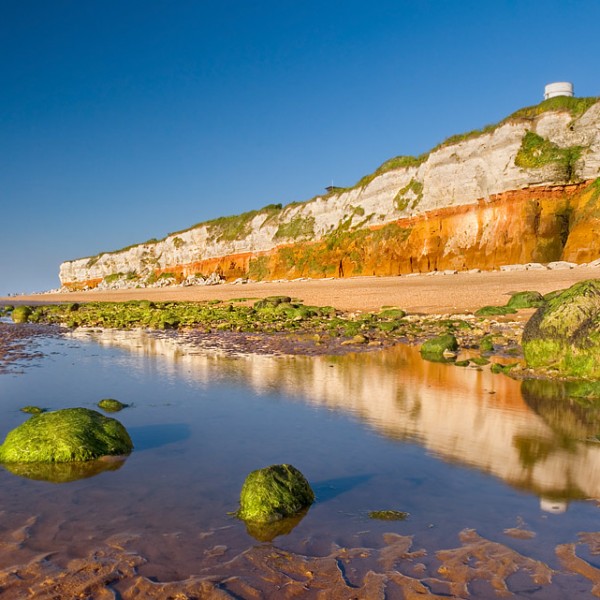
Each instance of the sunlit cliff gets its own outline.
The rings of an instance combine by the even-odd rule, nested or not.
[[[63,263],[60,268],[61,284],[70,289],[108,285],[130,287],[195,280],[215,273],[225,279],[249,278],[259,280],[311,276],[392,275],[450,269],[493,268],[508,264],[564,260],[581,263],[600,258],[600,245],[593,243],[599,230],[600,202],[600,103],[597,98],[558,97],[514,113],[497,125],[451,138],[421,157],[395,157],[350,188],[336,188],[305,202],[269,206],[243,214],[202,223],[160,239]]]

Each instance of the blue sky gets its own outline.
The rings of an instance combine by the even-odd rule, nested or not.
[[[540,102],[546,82],[573,81],[577,96],[599,96],[600,4],[597,0],[454,0],[373,1],[283,0],[143,0],[0,0],[0,294],[58,287],[58,266],[63,261],[160,237],[203,220],[262,207],[267,204],[305,200],[321,192],[326,184],[351,185],[391,156],[424,152],[450,135],[494,123],[520,107]]]

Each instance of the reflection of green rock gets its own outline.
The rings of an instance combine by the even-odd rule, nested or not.
[[[543,306],[545,303],[544,297],[539,292],[533,291],[523,291],[511,295],[511,297],[506,306],[514,309],[537,308]]]
[[[523,350],[527,366],[535,368],[552,368],[562,375],[581,377],[600,378],[600,292],[600,280],[589,280],[578,283],[548,300],[546,305],[538,309],[525,326],[522,339]]]
[[[421,354],[425,359],[433,361],[443,361],[443,355],[445,351],[456,351],[459,347],[456,338],[451,334],[445,334],[430,339],[423,343],[420,350]]]
[[[299,470],[291,465],[283,464],[271,466],[251,472],[247,477],[243,485],[240,496],[240,506],[237,516],[242,520],[260,523],[270,523],[296,514],[302,509],[311,505],[314,501],[314,494],[308,482]]]
[[[250,521],[245,521],[246,529],[249,535],[261,542],[270,542],[277,537],[289,534],[302,520],[307,512],[306,507],[291,517],[286,517],[276,521],[265,523]]]
[[[540,380],[524,380],[521,385],[522,396],[528,406],[544,419],[557,436],[556,446],[571,447],[576,440],[585,440],[596,437],[600,432],[600,383],[582,382],[567,382]]]
[[[4,463],[4,468],[10,472],[21,477],[36,480],[46,481],[54,483],[63,483],[92,477],[106,471],[114,471],[120,469],[123,465],[126,459],[123,455],[116,457],[105,457],[95,460],[83,462],[47,463]]]
[[[95,411],[83,408],[71,408],[41,414],[34,416],[10,432],[0,448],[0,463],[18,463],[87,461],[107,455],[121,455],[130,453],[133,447],[130,437],[121,423],[114,419],[106,417]]]
[[[32,313],[31,307],[20,305],[22,306],[17,306],[13,309],[12,314],[12,319],[14,323],[23,323],[27,322],[29,318]]]
[[[128,405],[121,402],[115,399],[110,398],[106,398],[99,401],[97,405],[103,410],[109,412],[117,412],[127,407]]]

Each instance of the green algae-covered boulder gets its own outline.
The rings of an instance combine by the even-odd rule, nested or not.
[[[240,507],[237,513],[239,519],[259,523],[270,523],[296,514],[313,503],[315,498],[314,493],[306,479],[301,472],[291,465],[285,464],[271,466],[251,472],[247,477],[243,485],[240,496]]]
[[[0,448],[0,463],[56,463],[93,460],[102,456],[129,454],[133,448],[132,442],[125,428],[119,421],[102,415],[95,411],[83,408],[70,408],[35,415],[9,433]]]
[[[117,412],[129,406],[123,403],[118,400],[110,398],[101,399],[97,404],[98,407],[107,412]]]
[[[423,343],[420,350],[422,356],[429,360],[434,360],[443,358],[444,351],[449,351],[453,352],[459,349],[458,343],[454,335],[450,334],[445,334],[430,339]]]
[[[22,305],[21,306],[17,306],[13,309],[12,314],[12,319],[14,323],[23,323],[27,322],[32,313],[31,307]]]
[[[525,360],[528,367],[553,369],[560,375],[591,378],[600,378],[600,280],[587,280],[576,284],[548,300],[546,304],[537,310],[525,326],[522,338],[522,343]]]
[[[523,291],[512,294],[506,306],[515,309],[538,308],[544,305],[545,303],[544,297],[538,291]]]

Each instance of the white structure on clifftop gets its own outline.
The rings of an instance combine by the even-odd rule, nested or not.
[[[572,83],[568,82],[554,82],[556,83],[546,84],[544,92],[544,100],[555,97],[560,96],[565,96],[574,97],[574,88]]]

